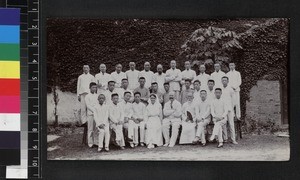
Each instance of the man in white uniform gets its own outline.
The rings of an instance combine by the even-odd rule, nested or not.
[[[116,67],[116,71],[112,73],[111,72],[111,76],[112,80],[114,80],[116,84],[115,83],[115,88],[121,88],[121,83],[122,79],[127,78],[125,73],[123,72],[122,71],[122,66],[121,64],[117,64]]]
[[[207,85],[209,78],[210,80],[210,75],[206,74],[205,72],[206,68],[205,65],[200,65],[199,70],[200,68],[200,73],[195,79],[199,80],[201,83],[201,90],[206,90],[208,88]]]
[[[170,63],[171,68],[166,72],[166,79],[165,77],[166,82],[168,82],[170,86],[170,91],[174,91],[175,95],[175,99],[178,101],[180,101],[180,83],[182,79],[181,76],[181,72],[180,70],[176,68],[176,61],[174,60],[173,59]]]
[[[84,65],[83,68],[83,74],[82,74],[78,77],[77,86],[77,94],[78,100],[80,103],[80,120],[82,125],[84,125],[87,121],[87,112],[86,108],[85,97],[90,91],[89,87],[90,83],[95,81],[95,80],[94,76],[89,73],[90,69],[88,65]]]
[[[134,62],[130,62],[129,64],[130,70],[126,71],[126,75],[129,83],[128,88],[133,91],[133,90],[139,86],[138,80],[139,80],[140,73],[141,72],[135,69],[136,65]]]
[[[229,82],[228,86],[233,88],[234,92],[233,101],[233,108],[235,108],[235,114],[238,120],[239,119],[241,118],[240,105],[240,86],[242,82],[240,72],[236,71],[235,69],[235,65],[234,63],[230,63],[229,65],[230,71],[225,75],[229,78]]]
[[[215,84],[214,80],[210,79],[209,81],[208,79],[208,86],[207,84],[208,88],[206,91],[207,93],[207,98],[208,102],[209,102],[211,103],[214,98],[215,100],[215,91],[214,84]]]
[[[181,76],[182,80],[181,81],[182,91],[185,90],[185,80],[190,80],[192,83],[196,77],[196,73],[195,71],[191,69],[191,66],[190,61],[185,61],[185,70],[181,72]],[[193,86],[191,86],[191,89],[193,89]]]
[[[128,136],[128,132],[130,120],[132,120],[133,111],[132,107],[132,103],[130,102],[131,96],[131,92],[127,91],[125,91],[123,95],[124,99],[120,103],[123,108],[124,114],[124,119],[123,123],[124,121],[123,127],[125,132],[124,134],[126,138],[127,136],[127,140],[130,142],[132,142],[132,137],[130,137]]]
[[[174,92],[170,92],[169,95],[169,101],[165,104],[164,105],[163,112],[164,118],[162,122],[163,134],[164,140],[165,138],[165,142],[164,146],[172,147],[175,145],[178,135],[179,128],[181,124],[181,114],[182,116],[181,106],[180,102],[175,99],[175,94]],[[170,126],[172,126],[172,130],[171,139],[170,137]]]
[[[128,136],[133,139],[133,143],[130,143],[131,148],[132,147],[136,147],[138,145],[139,141],[139,135],[140,135],[140,146],[145,146],[145,127],[147,116],[146,110],[146,106],[145,104],[141,102],[141,93],[139,92],[135,92],[134,95],[134,102],[132,105],[133,113],[131,121],[130,119],[129,121]],[[138,130],[140,130],[140,134],[138,132]]]
[[[222,97],[221,97],[227,105],[228,111],[227,119],[228,121],[230,134],[231,134],[232,143],[234,144],[238,144],[236,141],[235,130],[234,117],[233,106],[233,102],[234,90],[230,87],[228,86],[228,82],[229,80],[227,76],[224,76],[222,79],[223,86],[222,91]],[[225,126],[223,127],[224,135],[224,139],[227,140],[227,126]]]
[[[157,71],[154,75],[153,78],[153,82],[157,82],[159,91],[162,93],[164,93],[164,86],[166,74],[164,73],[163,72],[163,66],[160,64],[158,64],[157,67]]]
[[[94,143],[94,132],[95,128],[94,113],[96,105],[98,104],[97,85],[95,82],[91,82],[90,85],[90,93],[86,95],[85,100],[87,108],[87,120],[88,138],[88,145],[89,147],[93,147]]]
[[[113,81],[109,81],[108,84],[108,88],[103,94],[105,95],[106,99],[106,104],[109,105],[112,103],[111,99],[111,95],[115,93],[119,93],[118,92],[115,88],[115,82]]]
[[[149,62],[145,62],[144,65],[144,70],[140,72],[140,77],[144,77],[146,81],[145,84],[145,86],[148,90],[151,86],[151,85],[153,78],[154,74],[150,69],[151,67]]]
[[[192,100],[196,103],[199,103],[201,99],[200,96],[200,92],[201,92],[200,88],[201,86],[201,82],[197,79],[196,79],[193,84],[194,84],[194,95],[193,93],[194,99]]]
[[[215,90],[215,94],[216,98],[212,101],[211,106],[211,114],[213,119],[214,125],[212,135],[210,138],[211,143],[215,138],[217,135],[219,143],[217,147],[219,147],[217,148],[223,147],[223,132],[222,134],[223,129],[222,127],[227,124],[227,119],[228,111],[227,106],[228,106],[226,102],[221,98],[222,92],[221,88],[216,88]]]
[[[222,88],[222,80],[221,80],[224,75],[225,77],[225,74],[222,70],[221,72],[221,67],[219,63],[215,63],[214,67],[215,69],[215,73],[214,71],[211,75],[211,79],[213,79],[215,83],[215,88]]]
[[[133,102],[134,98],[133,91],[128,88],[129,82],[128,84],[128,79],[122,79],[122,84],[120,89],[118,89],[119,98],[120,100],[118,101],[122,102],[120,101],[124,101],[124,94],[125,92],[129,92],[131,95],[131,96],[129,100],[131,102]]]
[[[100,71],[99,73],[95,75],[95,79],[98,86],[98,93],[102,93],[107,90],[107,85],[109,80],[110,82],[111,78],[111,75],[107,73],[106,72],[106,65],[104,64],[100,64],[100,68],[99,66]]]
[[[196,120],[197,126],[196,137],[193,143],[196,143],[201,140],[202,145],[205,146],[206,144],[205,132],[206,126],[210,123],[211,119],[211,111],[210,104],[207,100],[207,94],[206,90],[201,90],[200,94],[201,98],[200,102],[196,104]]]
[[[98,97],[98,103],[95,107],[94,115],[94,119],[96,124],[96,126],[99,132],[98,141],[98,152],[101,152],[103,148],[103,142],[105,145],[105,151],[109,151],[110,132],[109,129],[109,106],[103,102],[105,102],[105,96],[104,94],[100,94]],[[105,143],[104,141],[105,138]]]
[[[117,98],[119,98],[117,93],[115,93],[111,95],[111,99],[112,103],[110,104],[109,111],[110,126],[113,131],[115,132],[115,140],[120,149],[124,149],[125,144],[123,132],[124,115],[124,111],[122,105],[118,103],[119,99]]]

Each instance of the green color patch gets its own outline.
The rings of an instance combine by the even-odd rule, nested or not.
[[[11,61],[19,61],[20,59],[20,45],[18,44],[6,44],[0,43],[0,61],[6,60]]]

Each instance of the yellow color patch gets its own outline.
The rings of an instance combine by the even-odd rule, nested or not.
[[[18,61],[6,61],[0,60],[0,78],[6,78],[19,79],[20,77],[20,62]]]

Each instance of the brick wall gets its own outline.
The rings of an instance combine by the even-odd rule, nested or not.
[[[280,82],[278,81],[259,80],[257,83],[257,86],[252,87],[250,91],[250,100],[246,102],[246,121],[248,120],[256,121],[258,126],[266,126],[271,123],[275,123],[273,124],[276,125],[280,126],[281,124],[281,105],[280,86]]]

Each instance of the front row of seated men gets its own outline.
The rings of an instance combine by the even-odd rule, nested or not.
[[[130,147],[143,146],[147,145],[149,149],[159,146],[164,146],[173,147],[178,137],[180,125],[182,129],[178,144],[195,144],[199,142],[204,146],[206,145],[206,127],[212,121],[214,125],[211,137],[210,136],[209,141],[213,141],[216,139],[219,143],[217,147],[222,147],[224,141],[227,141],[227,122],[229,126],[230,136],[233,144],[237,144],[235,137],[233,105],[229,97],[230,91],[226,89],[226,81],[228,84],[228,78],[223,76],[222,81],[225,85],[224,88],[216,88],[212,97],[208,98],[207,94],[209,90],[200,90],[199,95],[189,91],[185,94],[187,101],[182,104],[176,99],[174,91],[168,92],[168,101],[162,105],[160,100],[157,94],[151,93],[149,101],[145,103],[140,92],[134,92],[132,103],[132,92],[126,91],[122,94],[123,97],[121,101],[118,93],[112,93],[108,102],[109,97],[103,93],[97,94],[97,84],[93,82],[90,83],[90,93],[86,95],[85,100],[87,108],[88,144],[90,148],[95,144],[94,137],[98,130],[98,152],[102,151],[104,143],[104,151],[109,151],[111,133],[114,132],[113,142],[123,150],[125,146],[125,139],[129,142]],[[195,83],[197,90],[197,80]],[[198,95],[201,97],[193,97]]]

